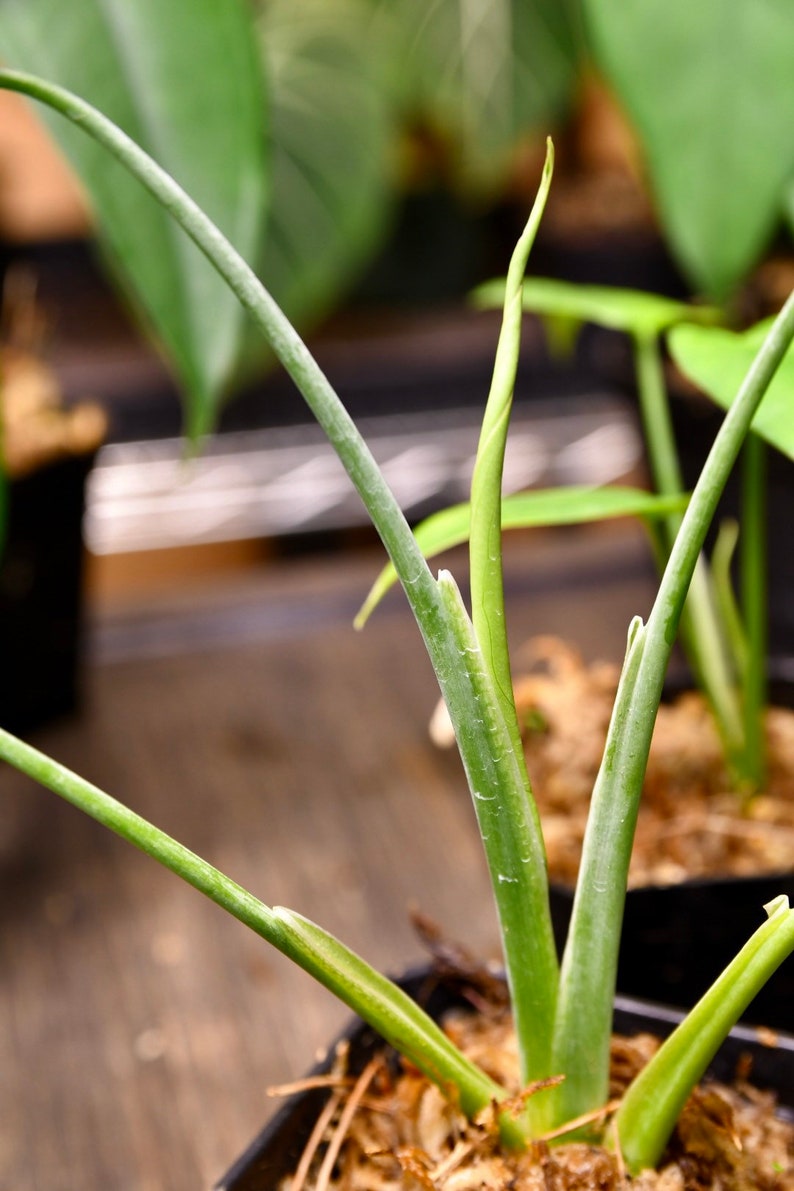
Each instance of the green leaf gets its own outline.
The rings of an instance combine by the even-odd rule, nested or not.
[[[0,728],[0,757],[138,848],[213,901],[299,965],[367,1021],[447,1092],[455,1088],[465,1111],[473,1115],[508,1095],[501,1087],[463,1056],[433,1020],[395,984],[378,973],[366,962],[323,929],[283,907],[270,908],[223,873],[138,814],[64,766]],[[513,1115],[503,1114],[502,1135],[515,1146],[523,1140],[523,1134]]]
[[[35,71],[65,85],[96,104],[178,178],[249,261],[256,256],[262,235],[266,192],[264,106],[260,74],[250,23],[243,4],[202,0],[69,0],[4,0],[0,8],[0,39],[6,64]],[[161,343],[185,389],[187,430],[194,436],[208,429],[234,365],[244,320],[237,301],[198,250],[134,178],[90,139],[55,117],[49,125],[87,189],[98,221],[101,241],[123,285]]]
[[[683,322],[714,322],[721,316],[717,308],[683,303],[648,292],[594,285],[580,285],[556,279],[533,277],[525,280],[523,291],[523,309],[544,316],[562,318],[582,323],[589,322],[603,327],[628,333],[640,338],[652,338],[675,324]],[[504,298],[504,280],[493,280],[482,285],[473,292],[472,301],[480,308],[500,307]]]
[[[553,174],[554,152],[550,138],[536,199],[509,263],[502,321],[494,362],[492,379],[483,416],[471,484],[470,546],[471,632],[502,715],[521,784],[517,791],[504,787],[496,801],[496,814],[486,814],[481,820],[481,834],[491,870],[501,926],[506,973],[510,989],[522,1084],[548,1075],[549,1052],[538,1039],[552,1039],[554,1005],[539,997],[534,979],[527,980],[526,968],[532,965],[536,914],[526,912],[534,906],[532,887],[537,888],[538,875],[526,873],[532,864],[545,876],[546,860],[539,820],[534,805],[515,706],[505,617],[502,551],[501,504],[503,469],[519,354],[522,317],[521,294],[525,270],[546,203]],[[503,862],[504,850],[496,841],[502,833],[524,860],[511,868]],[[534,810],[535,849],[521,845],[529,806]],[[496,798],[496,793],[475,792],[476,809],[480,815],[480,803]],[[467,663],[474,682],[475,665],[468,655]]]
[[[630,1086],[622,1101],[616,1117],[616,1126],[622,1154],[631,1175],[657,1166],[669,1137],[693,1086],[700,1080],[727,1034],[769,978],[794,949],[794,915],[785,896],[779,896],[765,906],[768,917],[685,1019],[667,1039]]]
[[[261,267],[262,276],[274,297],[292,320],[306,325],[325,313],[340,290],[355,278],[383,236],[389,224],[394,121],[393,106],[385,80],[389,70],[387,51],[368,4],[355,0],[258,0],[257,30],[268,86],[271,133],[271,205]]]
[[[579,524],[625,516],[636,516],[655,519],[684,510],[688,497],[660,497],[638,489],[616,486],[600,488],[570,486],[572,487],[530,491],[505,497],[502,502],[502,529],[522,529]],[[468,540],[470,524],[470,505],[467,501],[432,515],[415,528],[415,536],[424,556],[429,559]],[[356,627],[360,629],[398,577],[389,563],[378,576],[355,620]]]
[[[635,622],[630,631],[629,649],[589,810],[573,908],[562,962],[555,1048],[555,1069],[567,1072],[558,1096],[569,1119],[603,1104],[607,1070],[609,1026],[613,1002],[607,982],[616,980],[616,931],[620,930],[632,842],[654,726],[665,676],[688,589],[722,493],[755,414],[784,355],[794,339],[794,297],[792,293],[766,337],[717,436],[702,469],[668,558],[646,626]]]
[[[688,326],[676,327],[668,337],[670,352],[678,367],[712,399],[724,409],[730,406],[751,363],[772,324],[772,320],[765,320],[741,334],[722,329]],[[753,421],[753,429],[769,443],[794,460],[794,350],[789,348]]]
[[[392,0],[390,10],[404,37],[405,102],[411,116],[422,115],[450,145],[453,161],[462,184],[485,191],[500,186],[513,160],[517,144],[531,135],[546,135],[569,103],[576,78],[577,52],[575,25],[576,4],[569,0],[493,0],[473,5],[465,0]]]
[[[548,908],[548,883],[545,849],[539,815],[528,785],[523,749],[516,745],[489,667],[457,587],[449,572],[440,572],[437,586],[447,613],[447,624],[458,653],[457,673],[448,675],[451,687],[463,682],[473,697],[473,719],[452,718],[460,754],[465,759],[472,797],[490,874],[498,915],[513,1013],[520,1042],[520,1070],[523,1083],[548,1078],[554,1071],[550,1064],[558,981],[557,955]],[[534,1132],[554,1124],[549,1115],[552,1101],[543,1094],[529,1098],[524,1111]]]
[[[514,736],[514,748],[522,756],[520,732],[514,704],[508,644],[504,613],[501,512],[503,470],[519,355],[522,320],[522,291],[526,267],[548,196],[553,174],[554,150],[550,139],[539,188],[525,227],[512,254],[508,271],[501,328],[496,350],[491,383],[483,416],[471,482],[470,575],[473,626],[489,671],[493,679],[507,723]],[[521,1034],[518,1030],[520,1052],[522,1048]]]
[[[583,0],[596,62],[618,95],[638,133],[660,215],[672,248],[693,284],[718,300],[724,299],[755,264],[768,243],[782,212],[784,188],[794,174],[794,140],[791,135],[791,113],[794,109],[794,7],[786,0],[653,0],[627,4],[625,0]]]
[[[296,912],[276,906],[272,915],[285,934],[280,948],[336,995],[445,1092],[454,1089],[463,1112],[472,1116],[507,1098],[507,1092],[462,1055],[439,1026],[403,991],[321,927]],[[514,1146],[525,1144],[526,1137],[513,1113],[504,1113],[501,1121],[503,1141]]]

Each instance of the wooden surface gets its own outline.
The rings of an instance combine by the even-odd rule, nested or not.
[[[104,616],[92,626],[84,711],[76,720],[37,733],[36,743],[151,818],[270,903],[288,905],[324,923],[375,964],[392,972],[422,957],[406,916],[413,903],[486,956],[497,952],[494,916],[469,800],[456,757],[433,751],[425,730],[437,693],[417,632],[399,597],[391,600],[362,635],[352,632],[349,620],[376,566],[372,557],[283,564],[249,579]],[[275,1109],[267,1086],[298,1076],[348,1015],[325,991],[191,889],[54,797],[7,770],[0,777],[0,1183],[2,1191],[178,1191],[210,1188]],[[510,557],[511,628],[516,642],[535,632],[566,632],[591,656],[621,656],[629,616],[648,610],[649,568],[641,539],[629,531],[525,538]]]

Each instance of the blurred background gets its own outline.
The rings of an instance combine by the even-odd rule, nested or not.
[[[0,13],[3,61],[65,83],[114,117],[205,204],[296,323],[368,437],[412,520],[465,495],[498,327],[497,315],[473,310],[467,298],[475,284],[503,273],[534,196],[549,134],[555,139],[556,169],[550,202],[530,266],[532,273],[723,302],[738,325],[775,309],[791,284],[794,151],[791,140],[793,20],[782,6],[741,4],[727,23],[724,4],[649,3],[630,16],[598,0],[526,0],[473,4],[455,0],[266,0],[223,6],[212,0],[138,0],[121,19],[106,5],[72,0],[67,28],[53,38],[44,0],[7,0]],[[35,567],[44,567],[48,592],[68,562],[46,563],[70,535],[64,525],[53,534],[53,508],[86,505],[87,595],[94,607],[296,553],[355,547],[370,540],[361,508],[300,398],[217,281],[144,194],[80,133],[6,92],[0,96],[0,246],[4,276],[3,336],[9,517],[3,589],[30,594]],[[615,481],[637,474],[643,463],[634,418],[627,344],[618,335],[527,318],[506,487]],[[27,540],[37,519],[51,532],[40,553]],[[183,434],[210,437],[188,462]],[[62,429],[54,430],[53,406],[63,406]],[[69,572],[82,585],[82,562]]]

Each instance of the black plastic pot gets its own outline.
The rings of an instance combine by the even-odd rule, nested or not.
[[[791,869],[783,872],[745,877],[699,878],[672,885],[654,885],[628,890],[620,950],[617,988],[621,994],[685,1009],[694,1004],[765,919],[764,905],[782,893],[794,904],[794,856]],[[743,1021],[794,1032],[794,956],[788,958],[746,1011]],[[777,706],[794,707],[794,661],[779,658],[770,663],[770,702]],[[552,917],[559,950],[564,944],[573,901],[573,889],[556,885],[551,890]],[[673,693],[682,689],[684,682],[673,682]]]
[[[73,710],[78,700],[84,557],[82,533],[85,482],[93,462],[92,454],[62,459],[10,484],[7,530],[0,569],[0,724],[14,732],[26,732],[59,715]]]
[[[759,877],[692,880],[669,886],[649,886],[630,890],[627,895],[617,980],[620,993],[682,1009],[693,1006],[765,918],[763,906],[778,894],[787,894],[794,905],[794,870],[783,874]],[[747,1010],[742,1021],[794,1032],[794,957],[788,957]],[[553,920],[559,948],[564,942],[573,900],[573,890],[555,885],[551,892]]]
[[[281,1180],[295,1170],[314,1123],[329,1094],[326,1089],[313,1089],[297,1094],[286,1103],[216,1186],[216,1191],[274,1191]],[[727,1082],[733,1078],[739,1061],[750,1055],[752,1062],[752,1080],[760,1088],[775,1090],[783,1112],[794,1111],[794,1037],[778,1037],[775,1046],[764,1045],[753,1030],[739,1027],[726,1040],[709,1071],[712,1076]],[[680,1014],[668,1009],[619,998],[615,1009],[615,1032],[631,1035],[644,1031],[665,1037],[680,1020]],[[424,969],[401,982],[404,988],[436,1018],[452,1007],[467,1006],[459,984],[446,982]],[[377,1050],[384,1045],[372,1029],[356,1019],[341,1037],[350,1044],[350,1070],[360,1071]],[[327,1072],[331,1064],[330,1058],[313,1069],[312,1075]]]

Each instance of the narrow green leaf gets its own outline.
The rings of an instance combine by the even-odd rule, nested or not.
[[[617,1133],[621,1152],[629,1173],[636,1175],[642,1170],[656,1167],[691,1089],[702,1077],[727,1034],[772,974],[794,950],[794,911],[789,908],[787,896],[780,896],[765,907],[769,916],[685,1019],[668,1038],[625,1093],[616,1117]]]
[[[765,714],[768,703],[768,556],[767,447],[758,435],[751,434],[745,444],[742,456],[741,511],[742,528],[740,586],[742,615],[747,641],[746,662],[742,692],[745,734],[745,793],[749,798],[765,786],[767,757]]]
[[[448,1093],[455,1088],[464,1112],[473,1114],[507,1096],[502,1088],[466,1059],[432,1020],[403,991],[325,931],[285,908],[270,908],[209,863],[97,787],[0,728],[0,757],[138,848],[234,916],[308,972],[397,1047]],[[503,1127],[514,1145],[524,1138],[516,1122],[505,1120]]]
[[[647,520],[664,518],[673,512],[684,512],[687,496],[671,497],[657,496],[642,490],[614,485],[607,487],[572,486],[514,494],[503,498],[501,509],[501,524],[503,530],[574,525],[626,516],[637,516]],[[415,537],[424,556],[429,559],[468,541],[470,526],[470,504],[465,502],[433,514],[415,528]],[[355,620],[355,627],[361,628],[397,579],[394,568],[388,563],[379,574]]]
[[[785,0],[649,0],[628,5],[622,0],[584,0],[583,7],[597,64],[615,90],[637,132],[659,210],[671,246],[695,287],[722,301],[731,292],[762,254],[782,213],[785,189],[794,174],[794,150],[790,114],[794,109],[794,8]]]
[[[672,549],[645,630],[631,642],[624,671],[625,695],[618,693],[607,744],[591,802],[569,932],[561,969],[558,1024],[555,1039],[555,1059],[567,1077],[558,1094],[567,1117],[575,1117],[603,1103],[607,1074],[608,1049],[604,1044],[610,1033],[617,951],[614,942],[620,930],[633,834],[651,740],[665,674],[687,592],[718,502],[756,411],[794,337],[794,298],[792,294],[762,345],[719,432],[697,482]],[[595,1040],[583,1048],[582,1037]]]
[[[717,725],[729,763],[736,773],[744,773],[746,752],[735,659],[731,655],[726,631],[720,621],[711,578],[705,560],[701,558],[692,577],[680,626],[680,638],[696,681],[706,695]],[[679,456],[673,428],[659,335],[647,336],[636,334],[634,338],[635,371],[644,435],[655,489],[670,496],[682,492],[683,486]],[[680,527],[682,518],[680,513],[670,515],[663,527],[667,557]]]
[[[439,588],[458,653],[454,682],[465,681],[475,695],[471,718],[453,723],[460,751],[467,761],[471,793],[487,859],[498,915],[517,1037],[521,1040],[522,1080],[526,1083],[551,1076],[550,1057],[555,1013],[558,965],[550,916],[545,848],[537,809],[526,784],[523,752],[515,751],[490,672],[452,575],[440,572]],[[535,1131],[549,1124],[550,1097],[531,1097],[526,1110]]]
[[[717,322],[721,312],[714,307],[679,302],[648,292],[605,286],[581,285],[556,279],[533,277],[525,280],[523,292],[523,310],[545,316],[565,318],[583,323],[587,322],[628,333],[641,338],[653,338],[678,322]],[[472,297],[474,304],[482,308],[501,307],[504,300],[505,283],[502,279],[485,283],[474,290]]]
[[[250,20],[243,3],[208,0],[88,0],[4,0],[0,7],[0,40],[5,64],[33,70],[86,96],[155,157],[183,184],[248,260],[255,258],[261,242],[266,194],[264,99]],[[187,430],[196,436],[209,428],[234,366],[243,325],[242,311],[228,288],[180,229],[130,174],[81,132],[54,118],[49,125],[88,191],[98,221],[101,242],[122,285],[159,339],[185,390]]]
[[[494,682],[506,721],[513,735],[515,749],[521,753],[520,732],[515,712],[504,609],[501,514],[503,467],[520,349],[522,297],[525,270],[547,199],[553,172],[554,156],[552,143],[549,139],[542,178],[528,221],[511,257],[505,291],[503,316],[495,356],[492,379],[482,422],[471,484],[470,579],[474,630]]]
[[[713,580],[714,593],[720,612],[720,618],[728,635],[732,655],[736,660],[740,677],[744,677],[747,665],[747,638],[736,596],[732,576],[732,566],[740,534],[738,521],[731,519],[726,519],[721,522],[718,528],[710,562],[710,568]]]
[[[650,720],[652,724],[662,683],[656,692],[643,687],[637,682],[648,639],[648,629],[637,616],[629,627],[626,653],[612,712],[603,760],[593,790],[567,941],[563,955],[553,1053],[553,1068],[565,1073],[565,1082],[553,1091],[557,1121],[571,1120],[605,1103],[608,1097],[609,1061],[616,974],[628,871],[646,759],[635,742]]]
[[[729,408],[750,365],[773,322],[770,318],[742,333],[716,328],[685,326],[675,328],[668,337],[670,352],[678,367],[713,400],[724,409]],[[753,429],[774,447],[794,460],[794,349],[789,349],[753,422]]]
[[[273,911],[274,918],[284,928],[285,944],[282,949],[336,995],[447,1094],[454,1088],[462,1111],[470,1117],[507,1097],[506,1091],[465,1058],[447,1036],[409,996],[322,928],[295,912],[277,906]],[[514,1145],[525,1144],[525,1137],[516,1120],[504,1114],[505,1141]]]

